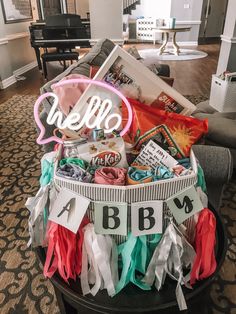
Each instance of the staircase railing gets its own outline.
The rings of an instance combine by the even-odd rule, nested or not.
[[[136,8],[136,5],[139,4],[140,4],[140,0],[123,0],[123,13],[126,14],[131,14],[131,11]]]

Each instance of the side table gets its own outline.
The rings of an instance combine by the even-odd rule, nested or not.
[[[159,292],[154,288],[150,291],[144,291],[131,284],[127,285],[121,292],[112,298],[108,296],[107,291],[102,290],[98,292],[96,296],[89,295],[83,296],[81,290],[79,280],[75,282],[70,279],[69,286],[62,280],[60,276],[56,273],[51,279],[56,295],[61,314],[93,314],[97,313],[116,314],[124,314],[139,313],[152,314],[179,313],[175,295],[176,281],[167,278],[163,287]],[[227,247],[227,241],[225,228],[218,212],[211,207],[209,207],[215,215],[217,223],[216,242],[216,251],[217,269],[210,277],[195,284],[192,290],[182,287],[189,310],[183,312],[193,314],[201,312],[201,314],[208,313],[204,307],[208,300],[208,288],[219,271],[224,260]],[[40,247],[37,251],[38,256],[44,265],[45,260],[45,250]]]
[[[169,34],[172,33],[173,33],[173,37],[172,42],[174,49],[174,51],[175,55],[179,55],[180,51],[180,48],[176,42],[176,36],[177,32],[186,32],[191,30],[191,27],[183,27],[173,28],[161,27],[157,27],[159,28],[154,28],[152,29],[153,31],[154,45],[155,43],[155,33],[163,33],[164,35],[164,39],[163,43],[159,49],[159,55],[161,55],[166,51],[166,47],[169,39]]]

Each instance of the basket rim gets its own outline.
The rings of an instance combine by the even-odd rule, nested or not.
[[[53,180],[57,185],[59,182],[63,182],[76,185],[77,186],[81,186],[89,188],[95,188],[93,189],[101,188],[107,190],[113,189],[114,190],[121,190],[126,191],[144,188],[145,187],[152,187],[158,185],[162,185],[176,182],[182,180],[192,179],[195,178],[197,182],[197,163],[195,155],[192,149],[191,148],[190,155],[190,161],[192,166],[193,172],[193,173],[183,176],[173,178],[165,179],[147,183],[142,183],[134,185],[116,186],[118,185],[109,185],[90,183],[80,182],[75,180],[62,177],[57,175],[56,170],[57,170],[58,160],[60,159],[56,159],[56,163],[55,163]]]

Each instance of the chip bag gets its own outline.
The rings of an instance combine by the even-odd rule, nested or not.
[[[202,136],[208,132],[208,119],[201,120],[194,118],[178,114],[171,112],[166,112],[162,110],[148,106],[136,100],[128,99],[131,105],[133,113],[133,120],[130,129],[125,137],[125,141],[137,146],[140,141],[140,138],[145,137],[145,141],[152,138],[153,134],[153,130],[157,127],[161,125],[165,125],[168,129],[173,139],[178,145],[180,147],[181,151],[185,157],[189,157],[191,146],[197,142]],[[122,109],[122,114],[123,124],[125,125],[127,121],[128,117],[128,112],[125,106],[123,104]]]
[[[150,106],[153,107],[164,110],[168,112],[170,112],[181,113],[183,110],[185,108],[178,103],[171,97],[164,92],[160,92],[162,93],[157,97],[157,99],[152,102]]]

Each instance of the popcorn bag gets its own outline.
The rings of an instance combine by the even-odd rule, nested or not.
[[[55,151],[45,155],[42,164],[41,188],[35,197],[30,198],[26,204],[30,211],[29,226],[32,246],[44,246],[47,250],[44,275],[51,278],[57,270],[65,281],[79,279],[83,294],[96,295],[100,289],[106,289],[109,296],[117,295],[130,281],[142,290],[150,290],[154,284],[159,291],[168,275],[177,281],[176,296],[180,311],[187,308],[181,285],[189,286],[197,281],[207,277],[215,271],[216,266],[214,252],[215,238],[215,217],[206,207],[207,196],[196,183],[204,181],[203,173],[198,171],[199,165],[190,147],[207,131],[207,121],[201,121],[175,113],[166,112],[132,99],[128,99],[118,90],[111,85],[97,80],[95,75],[95,81],[83,78],[65,79],[54,86],[64,96],[63,87],[69,84],[76,89],[79,84],[83,84],[79,91],[84,90],[84,84],[89,84],[89,91],[92,87],[100,88],[99,97],[92,88],[93,94],[86,98],[86,90],[65,118],[62,112],[64,107],[57,108],[56,96],[51,93],[44,94],[36,101],[34,109],[35,119],[40,131],[37,143],[44,144],[53,141],[57,142]],[[55,124],[63,135],[62,139],[55,135],[44,139],[44,129],[38,115],[40,102],[48,96],[56,98],[47,118],[47,124]],[[211,225],[210,241],[206,252],[204,242],[206,238],[204,231],[209,221]],[[112,110],[112,101],[118,97],[123,110]],[[180,137],[180,125],[184,133]],[[110,98],[111,93],[117,96]],[[75,112],[78,106],[80,113]],[[101,94],[108,98],[100,98]],[[88,133],[83,132],[87,127]],[[70,106],[66,104],[67,111]]]

